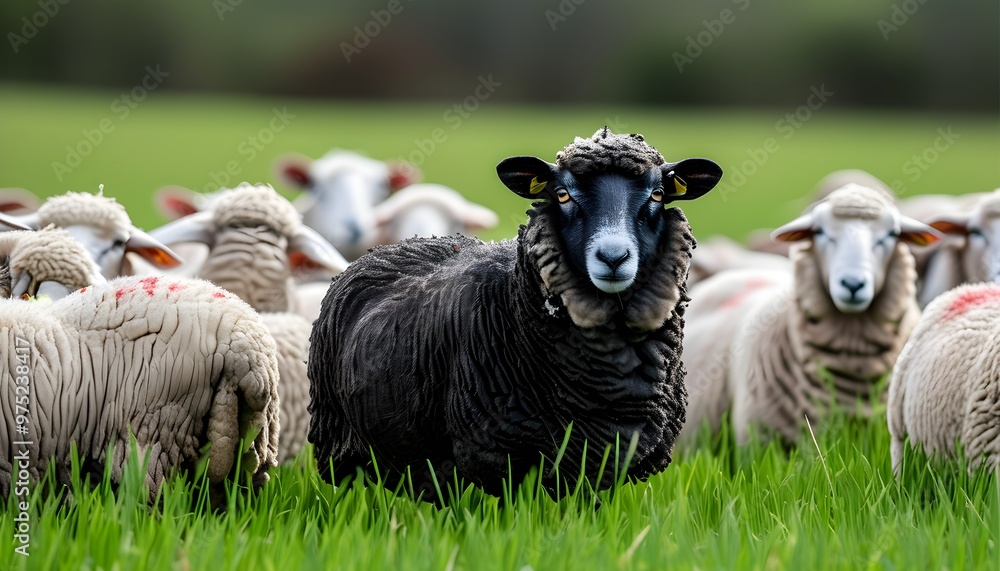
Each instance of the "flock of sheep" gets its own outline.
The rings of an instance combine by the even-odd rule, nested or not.
[[[255,486],[267,482],[270,467],[293,460],[307,441],[313,443],[320,473],[331,482],[375,469],[390,482],[409,475],[425,498],[432,498],[439,475],[457,472],[495,495],[543,461],[542,481],[549,487],[583,476],[597,489],[612,486],[621,472],[640,480],[668,466],[675,446],[692,446],[703,423],[719,431],[727,411],[741,443],[754,432],[794,444],[806,421],[818,421],[835,409],[869,416],[886,375],[893,468],[899,469],[906,437],[933,453],[951,456],[960,444],[973,461],[1000,459],[1000,351],[994,324],[1000,322],[1000,233],[1000,192],[897,200],[883,183],[861,171],[837,171],[819,183],[811,206],[755,250],[718,238],[697,248],[687,219],[671,202],[700,198],[719,182],[723,170],[706,158],[669,162],[639,135],[617,135],[606,128],[559,151],[554,164],[529,155],[504,159],[496,169],[503,185],[532,204],[515,239],[487,243],[462,235],[497,225],[497,215],[441,185],[419,184],[414,169],[336,150],[317,160],[296,156],[278,161],[278,178],[304,191],[294,205],[265,184],[245,184],[204,196],[174,186],[157,191],[156,203],[174,221],[146,234],[112,197],[71,192],[40,202],[24,190],[0,190],[0,372],[7,386],[0,394],[0,493],[6,498],[14,482],[38,479],[51,465],[60,483],[69,483],[73,447],[85,472],[120,479],[131,437],[149,458],[147,483],[154,498],[165,478],[206,458],[212,485],[250,473]]]

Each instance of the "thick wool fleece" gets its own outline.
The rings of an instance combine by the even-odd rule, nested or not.
[[[640,134],[613,134],[608,127],[604,127],[588,139],[577,137],[574,142],[557,154],[557,165],[578,175],[586,175],[614,169],[635,176],[641,175],[649,169],[664,164],[665,160],[657,150],[648,144]]]
[[[101,229],[111,236],[119,236],[123,240],[128,238],[132,227],[130,219],[124,207],[113,198],[85,193],[69,192],[62,195],[48,198],[37,211],[40,227],[51,225],[63,228],[79,225],[87,225]]]
[[[693,242],[684,214],[673,208],[666,212],[673,230],[664,233],[659,253],[631,288],[618,295],[603,294],[585,280],[567,273],[568,262],[545,205],[536,205],[515,241],[486,244],[464,237],[409,240],[397,245],[376,248],[335,278],[313,329],[309,365],[312,422],[309,433],[322,475],[330,480],[353,474],[356,466],[369,466],[373,450],[383,474],[412,470],[415,486],[433,496],[427,461],[450,476],[451,468],[495,494],[505,478],[519,482],[543,456],[551,467],[570,423],[573,431],[559,469],[564,479],[575,479],[582,471],[595,487],[611,486],[616,463],[621,466],[634,433],[638,443],[628,475],[643,479],[669,465],[673,443],[684,421],[686,400],[680,359],[686,275]],[[613,450],[604,473],[598,471],[607,446]],[[551,487],[556,474],[547,471],[542,478]]]
[[[0,396],[3,419],[0,430],[0,494],[6,496],[10,491],[15,439],[29,441],[30,477],[37,480],[53,462],[58,483],[69,484],[71,473],[71,445],[75,444],[82,459],[82,469],[101,478],[109,445],[114,445],[111,480],[119,483],[128,452],[130,433],[149,458],[146,482],[153,497],[167,475],[177,467],[194,468],[203,447],[209,443],[207,477],[215,485],[228,478],[238,462],[258,486],[267,481],[267,470],[276,463],[279,423],[275,343],[250,306],[205,281],[125,278],[83,289],[46,307],[19,300],[0,300],[0,342],[11,349],[26,344],[31,348],[29,435],[15,434],[18,352],[11,350],[0,356],[0,377],[11,379]],[[240,438],[250,438],[240,450]]]
[[[72,291],[99,281],[104,280],[83,247],[64,230],[49,227],[38,231],[21,231],[0,233],[0,298],[10,297],[11,275],[19,276],[29,274],[35,282],[58,282]]]
[[[947,457],[956,456],[956,444],[961,445],[972,468],[984,461],[993,466],[1000,464],[1000,286],[993,284],[973,284],[958,287],[943,294],[929,304],[900,356],[892,375],[888,401],[888,427],[892,439],[890,451],[893,468],[898,474],[902,464],[906,437],[915,445],[922,445],[926,453]]]

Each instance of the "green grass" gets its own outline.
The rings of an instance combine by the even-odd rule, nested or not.
[[[1000,555],[1000,486],[994,474],[980,470],[970,474],[960,463],[932,463],[920,454],[910,454],[900,482],[891,476],[887,431],[883,422],[834,420],[817,434],[818,448],[808,445],[788,453],[776,445],[733,446],[726,436],[699,451],[680,455],[668,469],[643,483],[628,483],[613,492],[590,493],[578,491],[555,501],[528,481],[506,503],[466,485],[442,509],[377,485],[356,483],[336,488],[321,482],[308,451],[293,466],[276,469],[271,480],[256,496],[229,490],[229,510],[216,514],[205,508],[206,499],[182,478],[164,487],[159,508],[147,508],[141,465],[132,461],[116,495],[106,481],[92,489],[75,483],[72,502],[63,502],[37,485],[30,499],[32,518],[30,557],[15,555],[10,541],[0,542],[0,566],[4,569],[293,569],[297,568],[508,569],[654,569],[667,568],[736,569],[896,568],[994,569]],[[13,537],[12,520],[0,520],[0,536]]]
[[[869,421],[834,420],[818,429],[818,449],[810,441],[788,454],[775,445],[734,446],[726,436],[694,453],[679,454],[666,472],[597,497],[581,491],[556,501],[528,484],[504,503],[465,486],[445,508],[418,502],[375,484],[334,487],[321,482],[308,452],[296,465],[275,470],[270,483],[254,496],[230,490],[228,511],[211,513],[198,489],[180,478],[165,486],[159,506],[150,510],[144,499],[141,467],[133,463],[116,495],[106,481],[91,489],[76,482],[71,503],[33,487],[30,558],[14,554],[14,504],[9,501],[0,528],[0,569],[240,569],[348,568],[459,569],[630,569],[997,568],[1000,564],[1000,485],[994,473],[972,474],[956,463],[936,464],[914,454],[900,482],[892,477],[884,417]],[[23,86],[0,88],[0,186],[21,186],[45,195],[104,186],[107,194],[120,198],[140,226],[153,227],[164,221],[151,207],[150,192],[161,185],[212,186],[211,175],[235,160],[241,172],[234,180],[271,181],[273,160],[287,150],[317,156],[332,147],[354,148],[383,159],[407,156],[438,127],[448,136],[422,164],[427,180],[448,184],[501,213],[501,226],[486,236],[511,237],[527,206],[495,180],[494,164],[510,154],[534,154],[549,159],[576,134],[586,136],[610,120],[642,133],[670,159],[705,155],[721,163],[731,180],[751,151],[773,136],[780,146],[739,189],[732,182],[686,208],[697,236],[722,233],[738,237],[755,228],[776,226],[798,215],[809,187],[830,170],[855,166],[906,185],[907,193],[984,191],[1000,185],[1000,135],[996,117],[934,117],[838,111],[836,96],[786,141],[774,124],[793,108],[751,112],[598,108],[512,108],[488,101],[455,130],[442,118],[449,105],[393,105],[199,97],[155,91],[123,121],[111,109],[117,93],[63,92]],[[58,180],[51,166],[106,116],[116,127],[73,172]],[[250,161],[238,145],[267,126],[274,107],[285,107],[297,117]],[[915,180],[906,162],[933,144],[937,129],[950,127],[961,137]]]

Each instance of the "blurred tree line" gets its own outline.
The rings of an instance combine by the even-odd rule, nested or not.
[[[202,2],[108,0],[7,0],[0,4],[0,29],[6,41],[0,49],[0,80],[127,88],[141,80],[145,66],[159,64],[170,76],[163,89],[371,99],[457,100],[471,93],[482,75],[502,84],[505,101],[557,103],[627,103],[661,105],[799,105],[813,86],[826,85],[843,105],[957,111],[997,111],[1000,98],[1000,5],[996,0],[713,0],[678,2],[645,0],[369,0],[362,2],[311,0],[206,0]]]

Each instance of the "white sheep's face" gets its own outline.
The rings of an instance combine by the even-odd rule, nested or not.
[[[945,234],[957,236],[966,240],[962,259],[963,271],[970,282],[1000,282],[1000,192],[995,191],[992,195],[979,204],[969,214],[951,216],[931,222],[931,226]]]
[[[374,208],[393,191],[413,181],[418,173],[413,167],[408,169],[347,152],[334,152],[314,162],[304,158],[286,158],[278,165],[279,173],[285,181],[306,190],[306,194],[296,201],[296,207],[303,215],[303,222],[316,230],[342,253],[352,258],[359,256],[377,243],[377,229]]]
[[[773,238],[787,241],[812,239],[815,259],[830,298],[838,310],[844,313],[858,313],[866,311],[883,287],[892,257],[899,241],[924,244],[936,241],[939,235],[930,227],[901,215],[896,207],[888,202],[876,191],[850,184],[846,189],[831,194],[829,198],[817,204],[809,213],[775,231]]]
[[[721,169],[714,163],[705,159],[692,159],[651,168],[638,175],[612,171],[576,174],[534,157],[512,157],[500,163],[498,170],[501,180],[514,192],[526,198],[541,198],[549,200],[552,214],[574,273],[587,278],[600,291],[613,294],[622,292],[634,285],[639,268],[655,261],[656,251],[666,237],[667,226],[664,205],[672,201],[697,198],[712,189],[721,177]],[[675,182],[678,177],[683,177],[684,183]]]

